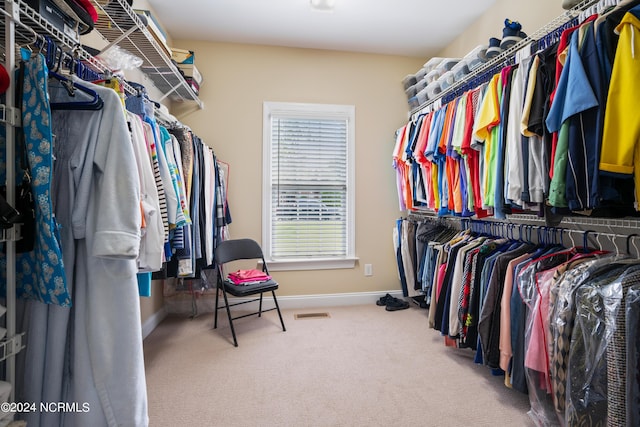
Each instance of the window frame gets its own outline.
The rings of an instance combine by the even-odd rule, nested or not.
[[[263,179],[262,202],[262,243],[264,255],[270,270],[276,271],[291,270],[310,270],[354,268],[357,260],[355,253],[355,106],[351,105],[274,102],[264,101],[263,106]],[[271,166],[272,162],[271,119],[273,115],[300,118],[325,119],[347,119],[347,142],[346,159],[347,163],[346,220],[346,256],[342,257],[273,260],[271,254],[272,230],[272,203]]]

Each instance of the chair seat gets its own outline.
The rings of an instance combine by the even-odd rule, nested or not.
[[[267,292],[272,291],[278,289],[278,283],[272,279],[267,281],[246,285],[237,285],[227,279],[223,281],[225,290],[234,296],[241,297],[256,294],[262,292]]]

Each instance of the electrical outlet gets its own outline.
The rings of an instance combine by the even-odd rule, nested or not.
[[[364,275],[367,276],[372,276],[373,274],[372,264],[365,264],[364,267]]]

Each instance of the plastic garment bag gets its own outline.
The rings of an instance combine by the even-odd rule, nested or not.
[[[551,385],[549,373],[548,349],[549,327],[549,292],[557,269],[553,268],[536,274],[535,281],[535,292],[530,300],[531,308],[527,311],[525,333],[525,371],[531,408],[528,415],[539,425],[558,425],[558,421],[554,410],[551,392]]]
[[[567,425],[606,425],[608,414],[607,406],[608,402],[607,346],[611,344],[615,327],[615,316],[622,299],[622,289],[619,278],[625,268],[613,267],[601,273],[575,291],[575,323],[572,335],[569,354],[567,376],[565,417]]]
[[[627,381],[626,386],[626,425],[640,425],[640,284],[631,287],[628,291],[626,297],[626,317],[625,321],[626,331],[626,370],[628,374],[626,377]]]
[[[537,425],[553,426],[559,424],[554,412],[553,397],[551,393],[551,380],[550,376],[548,344],[550,337],[548,322],[550,306],[549,296],[556,269],[560,268],[577,255],[574,251],[565,249],[546,255],[531,263],[520,273],[518,283],[518,291],[527,307],[524,328],[524,373],[527,385],[531,409],[528,414]]]
[[[559,423],[564,424],[565,417],[566,393],[570,344],[575,321],[575,311],[574,296],[576,291],[580,286],[593,278],[601,267],[611,264],[616,257],[610,256],[605,256],[586,261],[565,271],[560,277],[554,280],[549,292],[549,321],[548,342],[549,368],[552,400],[556,414],[555,420],[547,416],[536,419],[532,416],[538,425],[553,425]],[[533,410],[535,402],[536,395],[530,396]]]

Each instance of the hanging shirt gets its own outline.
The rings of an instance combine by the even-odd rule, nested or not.
[[[568,52],[570,38],[571,34],[579,27],[575,26],[567,29],[563,31],[560,37],[557,48],[556,63],[554,85],[554,89],[549,98],[549,103],[552,104],[556,94],[557,89],[566,60]],[[556,153],[556,149],[558,142],[558,132],[549,130],[552,134],[552,146],[551,157],[550,178],[553,178],[554,174]]]
[[[509,367],[512,355],[511,330],[511,297],[513,292],[514,276],[515,267],[530,257],[530,253],[527,252],[509,262],[507,266],[504,283],[502,296],[500,300],[500,331],[499,346],[500,354],[499,367],[509,374]]]
[[[559,138],[556,150],[556,161],[555,166],[557,170],[554,174],[549,201],[555,206],[563,207],[565,188],[571,193],[571,207],[581,209],[588,205],[587,200],[579,200],[575,191],[577,177],[574,162],[579,161],[575,156],[580,154],[576,150],[580,149],[580,144],[575,144],[573,160],[569,160],[569,119],[580,112],[598,106],[598,100],[593,92],[580,57],[578,47],[578,32],[574,32],[571,38],[569,50],[552,105],[546,123],[550,131],[557,133],[566,122],[566,126]],[[563,175],[562,170],[566,164],[570,168]]]
[[[509,114],[510,99],[511,95],[514,67],[510,66],[502,69],[501,74],[502,94],[500,102],[500,114],[501,118],[500,129],[497,140],[495,175],[494,205],[494,217],[498,219],[506,219],[506,213],[511,210],[505,204],[505,184],[506,172],[505,168],[506,164],[506,142],[508,126],[511,120]]]
[[[429,208],[433,208],[433,188],[431,168],[432,163],[426,158],[426,151],[433,115],[433,113],[429,113],[425,117],[423,121],[418,139],[418,141],[414,155],[416,160],[420,166],[423,179],[424,179],[426,196],[424,201]]]
[[[604,122],[604,130],[600,164],[600,170],[607,172],[619,174],[634,175],[636,184],[636,204],[640,197],[640,169],[635,165],[640,164],[640,147],[638,143],[640,136],[640,119],[637,114],[632,114],[635,110],[636,96],[640,89],[640,6],[636,6],[625,15],[620,24],[616,29],[620,35],[613,68]]]
[[[406,203],[404,199],[404,184],[405,186],[404,177],[404,165],[402,161],[403,144],[405,140],[405,134],[407,126],[406,125],[396,131],[396,143],[393,152],[393,166],[396,171],[396,181],[398,197],[399,210],[404,211],[406,208]]]
[[[496,162],[497,139],[499,134],[500,112],[500,75],[497,74],[492,77],[480,107],[480,111],[476,119],[474,126],[474,134],[479,140],[484,142],[484,176],[481,177],[483,184],[483,188],[482,201],[483,207],[493,207],[495,190],[494,186]]]
[[[478,180],[478,171],[477,158],[478,152],[471,148],[471,143],[475,113],[477,109],[479,101],[479,89],[475,89],[467,92],[464,96],[466,97],[465,108],[465,120],[463,124],[462,134],[462,138],[460,146],[460,152],[464,161],[467,178],[467,211],[472,212],[476,209],[479,185]]]
[[[509,120],[507,126],[507,135],[505,143],[506,151],[506,170],[505,199],[511,204],[522,207],[524,203],[521,198],[524,178],[522,148],[522,137],[520,131],[520,124],[522,120],[522,110],[524,91],[524,87],[526,79],[526,66],[523,61],[520,68],[514,71],[512,78],[509,112]]]
[[[169,228],[165,232],[165,242],[169,242],[169,229],[174,229],[179,224],[181,227],[184,223],[184,216],[178,210],[177,181],[172,176],[171,169],[166,154],[166,145],[170,138],[168,131],[164,127],[160,127],[160,139],[157,145],[158,160],[162,182],[165,190],[165,198],[166,208],[168,215]]]
[[[157,187],[152,167],[152,161],[147,150],[144,134],[143,124],[138,115],[127,112],[128,119],[131,131],[131,136],[140,182],[140,188],[141,204],[145,226],[141,234],[141,245],[138,260],[138,267],[140,271],[157,271],[161,269],[163,260],[164,238],[164,226],[161,214]]]

